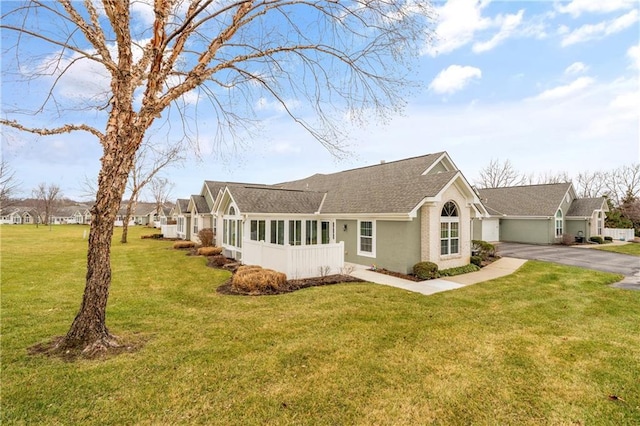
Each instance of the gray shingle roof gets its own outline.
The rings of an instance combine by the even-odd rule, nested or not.
[[[388,213],[406,213],[412,211],[424,198],[437,195],[451,180],[459,172],[455,171],[436,172],[425,175],[422,174],[444,154],[443,152],[330,174],[317,174],[305,179],[279,184],[280,188],[328,192],[321,213],[345,214]]]
[[[512,216],[554,216],[562,202],[563,198],[571,186],[571,183],[561,183],[557,184],[548,184],[499,188],[477,189],[483,203],[492,214]]]
[[[583,217],[589,217],[593,214],[594,210],[600,210],[606,207],[606,201],[604,197],[598,197],[596,198],[583,198],[574,200],[569,209],[566,216]]]
[[[177,199],[176,205],[177,209],[178,212],[182,213],[186,213],[188,209],[189,199]]]
[[[324,197],[324,193],[312,191],[288,190],[272,187],[240,185],[237,184],[228,186],[233,197],[240,211],[244,213],[279,213],[312,214],[318,212],[322,203]]]
[[[196,211],[200,214],[210,213],[212,207],[208,206],[208,205],[204,196],[200,195],[192,195],[191,198],[193,200]]]

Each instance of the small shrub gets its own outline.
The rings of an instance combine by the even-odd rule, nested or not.
[[[232,278],[231,283],[232,288],[238,292],[252,294],[261,294],[273,292],[282,288],[286,284],[287,279],[285,274],[272,270],[254,266],[240,266]]]
[[[482,265],[482,260],[483,260],[481,256],[471,256],[470,260],[471,264],[481,267]]]
[[[574,236],[570,234],[564,233],[561,238],[560,243],[563,245],[572,245],[574,244],[576,240]]]
[[[199,255],[206,256],[213,256],[218,255],[222,253],[222,248],[220,247],[215,247],[210,246],[206,247],[202,247],[197,250],[197,254]]]
[[[430,262],[426,261],[424,262],[419,262],[413,266],[413,273],[419,278],[423,280],[438,278],[438,268],[437,264]]]
[[[598,244],[603,244],[604,242],[604,240],[599,236],[593,236],[589,238],[589,241],[594,242]]]
[[[200,241],[200,244],[204,247],[209,247],[214,245],[214,233],[212,228],[202,228],[198,233],[198,237]]]
[[[472,240],[472,250],[477,251],[482,260],[486,260],[491,257],[495,257],[496,249],[494,245],[485,241],[479,240]]]
[[[173,248],[176,249],[186,249],[193,248],[195,247],[195,243],[191,241],[178,241],[173,244]]]
[[[613,242],[613,237],[609,236],[605,236],[604,239],[607,242]]]
[[[221,255],[215,255],[213,256],[209,256],[207,262],[208,266],[220,268],[228,264],[234,262]]]
[[[480,270],[480,267],[474,264],[470,264],[463,266],[445,269],[438,272],[439,276],[453,276],[473,272]]]

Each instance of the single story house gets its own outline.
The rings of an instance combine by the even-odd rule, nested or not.
[[[200,194],[191,196],[186,213],[180,208],[186,229],[181,228],[184,238],[193,240],[198,229],[209,226],[215,230],[216,244],[223,247],[226,254],[248,264],[255,264],[285,272],[291,278],[300,278],[340,272],[346,262],[377,267],[405,273],[411,271],[414,264],[424,260],[434,262],[442,269],[465,265],[471,260],[472,220],[488,215],[476,193],[445,151],[422,156],[329,174],[317,174],[301,180],[272,185],[262,185],[206,181]],[[180,225],[180,212],[176,218]]]
[[[561,242],[564,237],[573,242],[577,238],[587,240],[592,236],[603,236],[605,216],[608,208],[605,197],[589,198],[578,198],[571,182],[563,183],[480,189],[476,190],[481,201],[489,213],[489,217],[474,219],[474,239],[481,239],[487,241],[498,241],[540,244],[552,244]]]

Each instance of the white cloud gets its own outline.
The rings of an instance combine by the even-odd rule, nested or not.
[[[640,44],[632,46],[627,50],[627,56],[632,62],[632,63],[631,67],[640,70]]]
[[[579,62],[575,62],[565,69],[564,74],[567,75],[571,75],[583,73],[588,70],[589,67],[584,64],[585,63]]]
[[[601,38],[617,33],[626,29],[638,22],[639,18],[638,10],[635,9],[617,18],[595,24],[586,24],[573,31],[566,34],[561,43],[563,47],[569,46],[578,43]]]
[[[583,13],[608,13],[620,10],[625,10],[634,6],[635,1],[631,0],[574,0],[569,3],[555,3],[555,9],[559,12],[569,14],[574,17],[578,17]]]
[[[517,14],[511,15],[499,15],[495,21],[500,23],[500,29],[498,33],[494,35],[491,39],[485,42],[476,42],[473,46],[473,51],[476,53],[481,53],[493,49],[503,41],[507,39],[513,35],[515,30],[520,26],[524,14],[524,10],[520,10]]]
[[[628,93],[617,96],[610,104],[611,107],[617,109],[624,109],[631,110],[633,109],[637,111],[640,110],[640,94],[636,92],[635,93],[631,92],[633,93]]]
[[[482,16],[482,9],[489,3],[473,0],[451,0],[446,2],[443,6],[437,9],[438,23],[435,31],[437,35],[438,39],[432,46],[428,46],[425,53],[434,56],[451,52],[471,42],[476,32],[482,30],[489,28],[491,25],[491,20]]]
[[[566,85],[556,87],[545,91],[533,98],[533,99],[538,100],[555,100],[568,97],[582,91],[586,88],[594,83],[593,79],[589,77],[581,77]]]
[[[482,74],[481,69],[469,66],[452,65],[442,71],[433,79],[428,88],[438,94],[450,94],[461,90],[468,85],[471,80],[475,78],[481,78]]]

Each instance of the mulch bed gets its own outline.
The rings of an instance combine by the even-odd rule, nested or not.
[[[396,277],[416,282],[418,282],[425,281],[412,274],[405,274],[397,272],[387,270],[383,268],[378,268],[374,270],[372,270],[372,271],[387,275]]]
[[[297,279],[287,280],[286,284],[277,290],[270,290],[259,294],[240,292],[235,290],[231,285],[231,278],[217,288],[218,293],[226,295],[249,295],[253,296],[260,295],[272,295],[283,294],[293,292],[301,289],[318,286],[323,286],[344,283],[363,282],[365,281],[349,275],[337,274],[328,276],[303,279]]]

